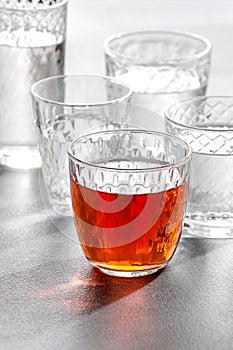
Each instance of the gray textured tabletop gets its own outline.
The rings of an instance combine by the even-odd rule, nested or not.
[[[233,240],[217,240],[190,238],[183,237],[172,261],[164,270],[147,278],[129,279],[112,278],[102,274],[88,264],[82,253],[77,241],[72,219],[62,218],[52,214],[47,208],[44,198],[39,171],[11,171],[0,169],[0,350],[31,349],[97,350],[172,349],[195,349],[228,350],[233,348]],[[225,1],[146,1],[140,0],[130,1],[94,1],[88,0],[82,1],[70,0],[67,48],[67,73],[103,73],[102,42],[105,37],[117,31],[150,27],[154,29],[163,28],[193,31],[208,36],[214,44],[212,75],[209,90],[215,93],[230,94],[233,75],[233,49],[227,44],[232,37],[233,27],[232,17],[233,2]],[[142,9],[145,15],[141,20]]]

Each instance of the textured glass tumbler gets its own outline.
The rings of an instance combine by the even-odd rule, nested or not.
[[[185,101],[172,105],[166,112],[166,121],[167,131],[172,134],[180,137],[191,145],[193,152],[191,178],[191,193],[185,220],[185,231],[200,236],[216,238],[233,237],[233,97],[213,97],[209,96]]]
[[[152,109],[163,116],[165,107],[178,100],[193,96],[204,95],[206,91],[209,75],[211,55],[211,45],[208,40],[195,34],[171,31],[141,31],[118,34],[107,39],[104,44],[106,65],[106,74],[115,77],[128,84],[134,92],[133,103],[140,104]]]
[[[36,138],[31,101],[30,91],[31,85],[40,79],[54,75],[63,74],[64,65],[66,25],[67,0],[42,0],[20,1],[14,0],[10,1],[4,0],[0,0],[0,88],[1,92],[0,97],[0,165],[13,168],[27,169],[40,167],[41,161],[36,145]]]
[[[179,241],[186,201],[189,173],[191,150],[187,144],[178,138],[169,135],[141,130],[121,129],[84,135],[73,141],[68,150],[72,200],[75,223],[80,243],[85,255],[90,263],[106,274],[122,277],[133,277],[142,276],[156,272],[167,264],[173,256]]]
[[[56,76],[39,81],[32,86],[32,92],[34,112],[37,128],[39,150],[42,160],[42,170],[44,183],[50,207],[58,213],[66,215],[72,215],[71,204],[68,166],[67,147],[74,138],[92,128],[107,124],[113,118],[115,122],[120,122],[124,120],[127,107],[126,102],[130,101],[131,91],[127,86],[111,78],[102,76],[90,75],[78,75],[76,76]]]

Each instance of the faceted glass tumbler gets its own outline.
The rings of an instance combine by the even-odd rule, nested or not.
[[[175,101],[186,98],[205,94],[208,82],[211,58],[211,43],[205,38],[195,34],[182,32],[170,31],[142,31],[140,32],[130,32],[117,34],[107,39],[104,44],[106,67],[106,74],[115,77],[128,84],[134,92],[133,103],[140,104],[152,109],[163,116],[165,108]]]
[[[41,160],[36,145],[36,136],[32,108],[30,92],[31,85],[40,79],[55,75],[59,75],[64,73],[65,42],[66,34],[66,24],[67,0],[29,0],[13,0],[9,1],[5,0],[0,0],[0,88],[1,92],[0,97],[0,165],[7,167],[24,169],[37,168],[41,166]]]
[[[190,198],[186,213],[185,222],[185,230],[187,233],[205,237],[218,238],[233,237],[233,128],[233,97],[227,97],[219,96],[215,97],[210,96],[201,98],[192,99],[180,102],[168,108],[166,112],[166,123],[167,131],[173,135],[178,136],[187,142],[191,146],[193,151],[190,192]]]
[[[45,185],[45,191],[41,190],[41,192],[46,194],[44,201],[48,209],[52,209],[57,213],[65,215],[72,216],[70,192],[67,150],[69,143],[78,136],[102,125],[112,125],[111,120],[115,123],[120,123],[124,121],[127,109],[126,103],[130,101],[131,91],[126,85],[109,77],[94,75],[78,75],[74,76],[56,76],[41,80],[34,84],[31,89],[32,93],[34,114],[37,129],[38,146],[42,161],[43,182],[41,186]]]
[[[72,142],[68,149],[72,203],[76,227],[80,243],[86,258],[96,267],[106,274],[122,277],[133,277],[142,276],[153,273],[164,267],[171,259],[177,247],[181,235],[183,218],[186,204],[191,154],[191,149],[184,141],[172,136],[160,133],[143,130],[122,129],[98,132],[82,136]]]

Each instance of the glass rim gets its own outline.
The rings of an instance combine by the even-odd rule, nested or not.
[[[175,136],[166,133],[146,130],[144,129],[119,129],[115,130],[109,130],[96,132],[83,135],[76,138],[71,142],[67,149],[67,152],[70,159],[75,162],[89,167],[89,168],[100,169],[107,171],[113,172],[136,173],[156,171],[169,169],[175,166],[180,166],[184,164],[190,160],[192,155],[192,149],[190,145],[185,141]],[[176,162],[154,167],[138,169],[132,168],[122,168],[110,167],[99,165],[84,161],[80,159],[73,155],[72,149],[74,145],[83,140],[87,139],[91,136],[96,136],[106,134],[115,134],[127,132],[140,134],[147,134],[161,136],[171,139],[177,142],[181,145],[186,148],[187,152],[186,156],[182,157],[181,159]]]
[[[181,100],[167,107],[164,112],[165,119],[172,123],[173,124],[180,127],[184,127],[188,129],[193,130],[199,131],[202,130],[206,132],[212,132],[210,133],[217,132],[225,133],[232,132],[233,130],[233,125],[227,129],[217,128],[210,125],[211,126],[197,126],[184,123],[177,121],[172,118],[172,109],[176,107],[177,108],[182,105],[188,103],[190,103],[191,106],[193,102],[203,101],[204,102],[210,99],[215,99],[219,100],[220,103],[222,99],[232,99],[232,106],[233,104],[233,94],[232,96],[222,95],[209,95],[205,96],[201,96],[193,98],[189,98],[184,100]]]
[[[210,53],[212,49],[212,45],[210,41],[205,37],[195,33],[183,31],[163,30],[144,30],[146,31],[141,31],[121,32],[113,35],[104,40],[104,49],[106,54],[113,58],[118,58],[139,63],[140,64],[147,63],[160,65],[169,64],[180,63],[199,59]],[[111,49],[109,44],[114,40],[137,35],[154,35],[152,34],[159,35],[174,35],[178,37],[185,37],[196,40],[200,41],[205,44],[205,48],[199,52],[195,54],[185,57],[173,59],[148,59],[134,57],[126,55],[120,53],[115,50]]]
[[[7,11],[27,12],[33,12],[46,11],[55,9],[61,7],[69,2],[69,0],[62,0],[58,3],[54,4],[47,6],[49,5],[40,8],[30,7],[25,7],[19,8],[12,6],[14,7],[8,7],[0,6],[0,10]]]
[[[77,109],[80,108],[80,109],[92,107],[98,107],[121,103],[125,102],[132,96],[133,92],[130,87],[126,84],[112,77],[103,75],[93,74],[79,74],[75,75],[58,75],[45,78],[38,81],[31,86],[31,95],[36,99],[43,102],[59,106],[75,108]],[[49,81],[55,81],[67,79],[79,79],[81,78],[92,78],[105,81],[112,82],[116,85],[126,88],[128,92],[124,95],[118,98],[112,99],[108,101],[95,102],[83,103],[73,103],[61,102],[54,100],[42,97],[36,92],[36,88],[41,85]]]

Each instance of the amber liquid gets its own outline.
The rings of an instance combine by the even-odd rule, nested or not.
[[[71,190],[74,214],[76,227],[82,248],[86,256],[92,264],[106,269],[124,271],[141,271],[161,267],[167,263],[171,258],[176,248],[180,237],[185,206],[187,187],[186,183],[176,188],[163,192],[152,194],[132,195],[113,194],[95,191],[83,187],[71,180]]]

